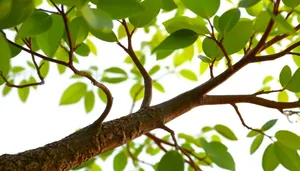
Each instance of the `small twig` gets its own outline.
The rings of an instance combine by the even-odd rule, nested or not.
[[[66,15],[68,15],[75,7],[76,6],[72,6],[65,14]]]
[[[145,161],[139,159],[132,153],[128,144],[127,143],[126,148],[130,158],[134,161],[140,162],[140,163],[148,165],[153,167],[154,165]]]
[[[214,64],[216,60],[216,59],[215,57],[210,65],[209,63],[210,75],[211,79],[214,78],[213,70]]]
[[[49,13],[54,14],[58,14],[60,13],[48,10],[42,9],[37,9],[37,10]]]
[[[261,130],[257,129],[255,129],[247,125],[244,120],[236,104],[232,103],[231,105],[233,106],[243,126],[250,130],[257,132],[269,138],[273,141],[273,137],[266,134]]]
[[[262,90],[257,92],[253,94],[255,96],[260,95],[273,93],[277,92],[281,92],[285,90],[285,88],[277,90],[275,90],[266,91]]]

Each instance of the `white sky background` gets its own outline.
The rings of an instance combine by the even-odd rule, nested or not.
[[[91,123],[98,118],[104,108],[104,104],[97,99],[95,107],[91,113],[85,114],[82,100],[75,105],[59,106],[59,100],[64,90],[72,83],[79,80],[73,79],[69,79],[72,74],[71,71],[61,77],[58,73],[55,65],[51,65],[51,71],[46,80],[46,84],[38,87],[37,90],[30,89],[30,96],[25,104],[20,101],[15,88],[8,96],[0,98],[0,135],[1,139],[0,144],[0,155],[6,153],[16,153],[42,146],[48,143],[58,140],[83,127]],[[237,171],[253,170],[257,171],[262,170],[261,163],[262,153],[267,145],[271,142],[268,138],[264,139],[263,145],[254,155],[250,155],[250,145],[254,139],[246,138],[248,130],[242,126],[233,108],[229,105],[221,105],[219,106],[204,106],[198,107],[167,124],[172,129],[177,133],[183,132],[193,135],[198,135],[203,126],[213,126],[217,123],[227,125],[235,132],[239,140],[233,142],[222,139],[227,146],[235,161]],[[252,94],[261,88],[264,77],[268,75],[272,75],[277,79],[281,69],[284,65],[288,64],[295,69],[291,57],[287,57],[273,62],[268,62],[261,64],[253,64],[249,65],[240,71],[226,82],[209,94]],[[253,105],[243,104],[239,104],[240,111],[248,125],[255,128],[260,127],[266,122],[271,119],[277,118],[279,119],[276,125],[268,134],[273,135],[275,130],[282,129],[294,130],[298,135],[300,126],[296,123],[290,124],[286,118],[276,110],[266,108]],[[127,55],[114,43],[106,43],[96,40],[98,47],[98,57],[93,56],[81,59],[80,68],[84,69],[91,64],[97,64],[101,70],[113,65],[125,68],[129,66],[121,63]],[[191,82],[174,75],[164,77],[160,82],[165,86],[166,92],[165,95],[154,90],[152,105],[157,104],[169,99],[202,83],[209,79],[209,73],[207,72],[199,78],[199,83]],[[121,84],[114,85],[106,84],[113,94],[114,100],[114,104],[107,121],[123,116],[129,113],[132,102],[129,95],[129,89],[135,82],[131,80]],[[184,65],[180,68],[193,68],[197,74],[200,60],[195,57],[193,61]],[[22,63],[24,57],[30,61],[30,55],[23,53],[12,60],[13,65]],[[137,51],[139,48],[139,37],[144,39],[145,35],[139,34],[134,35],[134,46]],[[103,170],[112,170],[112,157],[108,162],[100,164]],[[147,63],[146,68],[150,69],[155,61],[155,56],[147,56]],[[17,78],[23,78],[35,73],[35,71],[28,70]],[[215,68],[215,75],[223,71],[225,67]],[[148,159],[154,164],[159,161],[160,157]],[[85,79],[80,79],[89,84],[89,89],[95,89],[91,83]],[[222,170],[217,167],[211,168],[203,167],[204,170]],[[277,83],[273,82],[273,89],[280,88]],[[163,131],[158,131],[159,136],[168,134]],[[268,97],[275,100],[278,97],[275,94]],[[165,73],[161,72],[153,76],[156,78]],[[134,170],[132,166],[126,170]],[[285,170],[281,167],[276,170]],[[169,60],[161,62],[165,64]],[[235,58],[235,63],[236,61],[240,58]]]

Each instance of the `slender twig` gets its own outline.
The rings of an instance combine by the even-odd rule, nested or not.
[[[68,15],[75,7],[76,6],[72,6],[65,14],[66,15]]]
[[[213,70],[214,64],[216,60],[216,58],[214,58],[212,62],[212,63],[209,64],[210,74],[211,79],[215,77],[214,76]]]
[[[127,143],[126,147],[129,157],[134,161],[136,161],[140,163],[148,165],[153,167],[154,165],[143,160],[138,159],[132,152],[131,153],[130,147]]]
[[[273,93],[277,92],[281,92],[285,90],[284,87],[283,89],[275,90],[266,91],[264,90],[259,91],[253,94],[255,96],[260,95]]]
[[[232,105],[236,112],[243,126],[250,130],[257,132],[271,139],[272,141],[273,139],[273,137],[266,134],[261,130],[259,129],[255,129],[247,125],[244,120],[239,110],[237,105],[233,103],[230,105]]]

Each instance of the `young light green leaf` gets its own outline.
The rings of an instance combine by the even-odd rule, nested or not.
[[[203,20],[204,19],[198,18],[190,18],[186,16],[177,16],[175,17],[170,19],[164,22],[163,23],[164,26],[168,33],[172,33],[179,30],[186,29],[191,30],[195,32],[200,35],[202,35],[209,34],[209,30],[207,29]]]
[[[47,13],[40,11],[36,11],[29,17],[24,21],[20,28],[18,32],[18,36],[22,38],[27,37],[32,37],[34,36],[42,33],[45,32],[51,28],[52,24],[52,17],[47,14]]]
[[[240,18],[240,13],[239,9],[235,8],[233,9],[231,9],[222,14],[219,19],[219,28],[222,33],[225,34],[229,31],[236,25]]]
[[[104,161],[110,156],[111,156],[114,151],[114,149],[113,149],[111,150],[110,150],[99,155],[100,158]]]
[[[169,151],[167,152],[166,152],[164,156],[163,156],[158,164],[157,169],[157,171],[184,171],[184,160],[182,156],[176,151]]]
[[[122,69],[118,67],[112,67],[107,69],[105,69],[103,74],[102,81],[110,83],[119,83],[125,81],[128,77],[127,73]]]
[[[250,154],[252,154],[259,148],[263,141],[264,137],[264,135],[262,134],[258,134],[260,135],[256,136],[251,145],[250,150]]]
[[[163,93],[165,92],[165,91],[164,87],[158,82],[156,81],[152,83],[154,84],[153,85],[155,89]]]
[[[77,102],[86,94],[87,86],[85,83],[80,82],[76,82],[68,87],[64,92],[61,97],[60,101],[60,105],[66,105],[73,104]]]
[[[127,158],[126,154],[122,151],[116,155],[113,161],[113,165],[114,171],[122,171],[124,170],[126,166],[128,161],[128,156]]]
[[[286,87],[292,78],[292,72],[289,66],[287,65],[285,65],[282,69],[280,73],[279,79],[280,83],[283,88],[287,88]]]
[[[259,132],[251,130],[250,132],[249,130],[249,134],[248,132],[247,137],[253,137],[259,134]]]
[[[199,70],[199,74],[202,75],[204,72],[205,74],[206,69],[207,70],[209,66],[209,64],[204,62],[200,62]]]
[[[262,0],[240,0],[239,5],[238,3],[239,7],[243,7],[247,8],[253,6],[257,3],[261,1]]]
[[[129,18],[130,23],[136,27],[143,27],[145,26],[155,19],[159,12],[162,5],[162,0],[145,0],[141,2],[141,4],[145,10],[134,15]]]
[[[264,171],[273,171],[278,167],[279,163],[274,152],[274,144],[271,144],[265,149],[262,160],[262,164]]]
[[[278,93],[278,101],[281,102],[288,102],[289,101],[289,97],[287,91],[282,91]]]
[[[278,131],[275,135],[275,136],[279,142],[285,146],[294,150],[300,150],[300,137],[294,133],[286,130],[282,130]]]
[[[275,79],[274,78],[274,77],[270,75],[268,76],[266,76],[263,81],[263,84],[266,84]]]
[[[5,96],[10,92],[11,92],[12,88],[8,86],[4,86],[2,91],[2,95]]]
[[[113,19],[123,19],[132,16],[145,10],[144,8],[139,1],[133,0],[125,0],[127,1],[121,0],[115,0],[111,1],[103,0],[98,0],[97,7],[102,10],[110,14]]]
[[[253,28],[255,32],[264,32],[266,29],[268,25],[268,22],[271,18],[267,11],[261,11],[260,13],[255,20],[254,26]]]
[[[52,24],[50,28],[50,29],[43,33],[36,36],[37,43],[38,45],[45,54],[49,57],[53,57],[59,46],[59,42],[62,38],[64,33],[64,25],[62,17],[58,15],[54,14],[52,15],[51,16],[52,20]]]
[[[28,98],[30,92],[30,88],[28,87],[24,87],[26,88],[20,88],[18,89],[18,93],[19,97],[22,102],[26,102]],[[28,83],[27,82],[26,80],[22,80],[20,83],[20,85],[24,85]]]
[[[199,16],[200,16],[203,18],[209,19],[211,17],[215,15],[215,14],[218,10],[220,6],[220,0],[208,0],[210,1],[204,0],[181,0],[185,7],[189,9],[193,12]]]
[[[208,132],[213,130],[213,128],[209,126],[206,126],[204,127],[200,130],[204,133]]]
[[[191,30],[186,29],[182,29],[174,32],[171,34],[158,45],[153,51],[153,52],[163,50],[174,50],[183,48],[187,47],[191,45],[197,40],[198,36],[198,34]]]
[[[262,131],[266,131],[270,129],[276,124],[277,120],[278,119],[274,119],[270,120],[263,125],[261,129]]]
[[[277,159],[286,169],[291,170],[300,170],[300,160],[299,155],[296,150],[293,150],[287,147],[280,142],[279,143],[278,141],[274,143],[274,151]]]
[[[191,81],[198,81],[198,79],[196,75],[192,70],[187,69],[183,69],[180,71],[180,75],[187,79]]]
[[[87,41],[86,39],[86,44],[87,44],[90,50],[93,54],[97,56],[97,48],[93,42],[88,39]]]
[[[85,96],[84,103],[86,113],[87,113],[91,112],[94,107],[95,101],[95,96],[93,91],[88,91]]]
[[[144,89],[143,85],[139,82],[136,83],[131,87],[130,92],[131,97],[134,101],[138,101],[138,100],[142,99],[142,98],[144,95]]]
[[[149,71],[149,75],[151,76],[158,72],[160,70],[160,66],[158,65],[154,65]]]
[[[224,125],[218,124],[214,126],[214,129],[220,134],[226,138],[230,140],[238,140],[237,138],[231,129]]]

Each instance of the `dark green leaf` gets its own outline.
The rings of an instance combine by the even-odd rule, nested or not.
[[[289,170],[291,170],[295,171],[300,170],[300,159],[298,154],[297,151],[291,149],[287,147],[278,141],[274,143],[274,151],[277,159],[283,166]]]
[[[10,64],[11,52],[10,48],[6,40],[1,33],[0,38],[0,49],[1,53],[0,62],[0,71],[5,77],[8,73],[10,68]],[[4,83],[5,82],[0,76],[0,85]]]
[[[283,88],[287,88],[286,87],[292,78],[292,72],[289,66],[287,65],[285,65],[282,69],[280,73],[279,80]]]
[[[247,7],[245,8],[250,7],[261,1],[262,0],[240,0],[239,5],[239,7]]]
[[[90,27],[95,28],[93,29],[98,29],[111,30],[113,27],[112,19],[109,14],[100,9],[99,8],[95,9],[88,7],[88,5],[84,5],[81,9],[81,12],[84,19]]]
[[[260,135],[256,136],[251,145],[250,150],[250,154],[253,154],[260,146],[263,141],[264,137],[264,135],[262,134],[258,134]]]
[[[45,32],[51,28],[52,24],[52,17],[47,14],[47,13],[39,11],[36,11],[29,17],[24,21],[20,28],[18,32],[18,36],[22,38],[27,37],[31,37],[42,33]]]
[[[279,142],[285,146],[290,148],[294,150],[300,150],[300,137],[294,133],[286,130],[282,130],[278,131],[275,135],[275,136]]]
[[[287,85],[286,88],[287,89],[293,92],[300,92],[300,85],[299,87],[300,83],[300,69],[299,67],[293,75],[290,81]]]
[[[77,49],[76,48],[75,53],[81,56],[88,56],[90,53],[90,49],[88,45],[84,43],[81,43]]]
[[[89,30],[89,28],[87,24],[83,18],[83,17],[80,16],[73,19],[69,25],[70,35],[71,33],[71,39],[73,47],[74,47],[80,44],[87,38]]]
[[[198,55],[198,59],[199,57],[203,62],[208,63],[212,63],[212,60],[211,59],[207,57],[202,55]]]
[[[262,160],[262,164],[264,171],[274,171],[277,167],[279,164],[279,163],[274,152],[274,144],[271,144],[265,149]]]
[[[175,32],[170,35],[153,50],[153,52],[163,50],[174,50],[183,48],[187,47],[191,45],[197,40],[198,36],[198,34],[193,31],[185,29],[181,30],[179,30]]]
[[[161,159],[158,165],[157,170],[158,171],[184,171],[184,161],[182,156],[176,151],[168,151],[170,152],[166,152],[164,156]]]
[[[239,21],[240,17],[240,13],[239,9],[235,8],[233,9],[231,9],[222,14],[219,19],[219,27],[220,31],[224,34],[231,30],[237,23]]]
[[[270,129],[276,124],[277,120],[278,119],[274,119],[270,120],[263,125],[261,129],[262,131],[266,131]]]
[[[217,125],[215,125],[214,128],[217,132],[226,138],[230,140],[238,140],[237,138],[231,129],[226,126],[219,124]]]
[[[213,16],[218,10],[220,6],[220,0],[208,0],[210,1],[204,0],[181,0],[185,7],[189,9],[193,12],[199,16],[200,16],[207,19]]]
[[[294,8],[300,4],[300,0],[282,0],[283,3],[287,6],[291,8]]]

